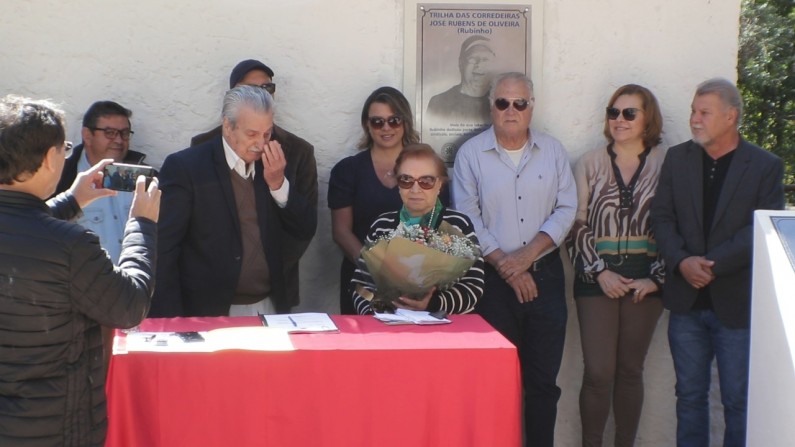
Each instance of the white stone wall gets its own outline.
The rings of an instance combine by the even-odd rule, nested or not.
[[[78,141],[81,115],[94,100],[111,99],[133,109],[134,139],[131,147],[149,153],[149,161],[158,167],[167,154],[186,147],[191,136],[217,125],[222,95],[227,87],[229,70],[241,59],[252,58],[263,60],[276,71],[277,123],[315,144],[320,182],[319,229],[302,265],[303,309],[336,312],[338,251],[331,240],[325,196],[329,171],[339,159],[355,152],[354,145],[361,133],[357,118],[364,98],[379,85],[402,86],[404,4],[401,0],[172,1],[7,0],[0,3],[0,92],[50,98],[62,103],[68,114],[69,138]],[[714,75],[735,79],[739,0],[549,0],[544,3],[543,34],[543,76],[537,87],[536,126],[560,138],[574,158],[602,144],[603,107],[615,88],[629,81],[647,86],[659,97],[665,118],[665,143],[672,144],[688,139],[687,117],[695,84]],[[673,379],[662,320],[649,357],[647,403],[637,445],[673,445]],[[560,411],[559,445],[577,445],[579,426],[577,399],[581,371],[579,343],[574,316],[560,380],[565,389]]]

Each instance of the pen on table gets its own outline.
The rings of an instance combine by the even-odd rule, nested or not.
[[[293,324],[294,327],[297,327],[298,326],[296,322],[289,316],[288,317],[289,321]]]

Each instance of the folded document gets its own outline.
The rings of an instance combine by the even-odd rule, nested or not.
[[[270,328],[276,328],[285,330],[291,333],[335,332],[339,332],[338,328],[327,313],[313,313],[308,313],[279,314],[273,315],[260,315],[263,325]]]
[[[395,313],[375,313],[374,317],[379,320],[387,324],[393,325],[404,324],[432,325],[439,324],[446,324],[451,323],[451,320],[447,319],[445,314],[441,314],[436,312],[420,311],[415,311],[404,309],[396,309]]]
[[[124,336],[114,338],[113,354],[124,354],[130,352],[213,352],[221,350],[289,351],[294,350],[287,331],[262,327],[231,327],[198,332],[131,332]]]

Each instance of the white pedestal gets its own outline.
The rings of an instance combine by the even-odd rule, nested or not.
[[[793,254],[795,249],[795,211],[759,211],[755,213],[751,330],[750,371],[748,413],[748,425],[747,446],[791,446],[795,435],[795,368],[793,351],[795,347],[795,256],[792,260],[784,247],[788,246]],[[789,227],[789,237],[783,236],[776,225]]]

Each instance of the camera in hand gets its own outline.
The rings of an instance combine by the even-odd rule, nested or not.
[[[119,163],[113,163],[104,167],[103,174],[103,187],[119,191],[134,191],[137,179],[140,174],[146,176],[146,187],[148,188],[154,174],[154,168],[149,166]]]

